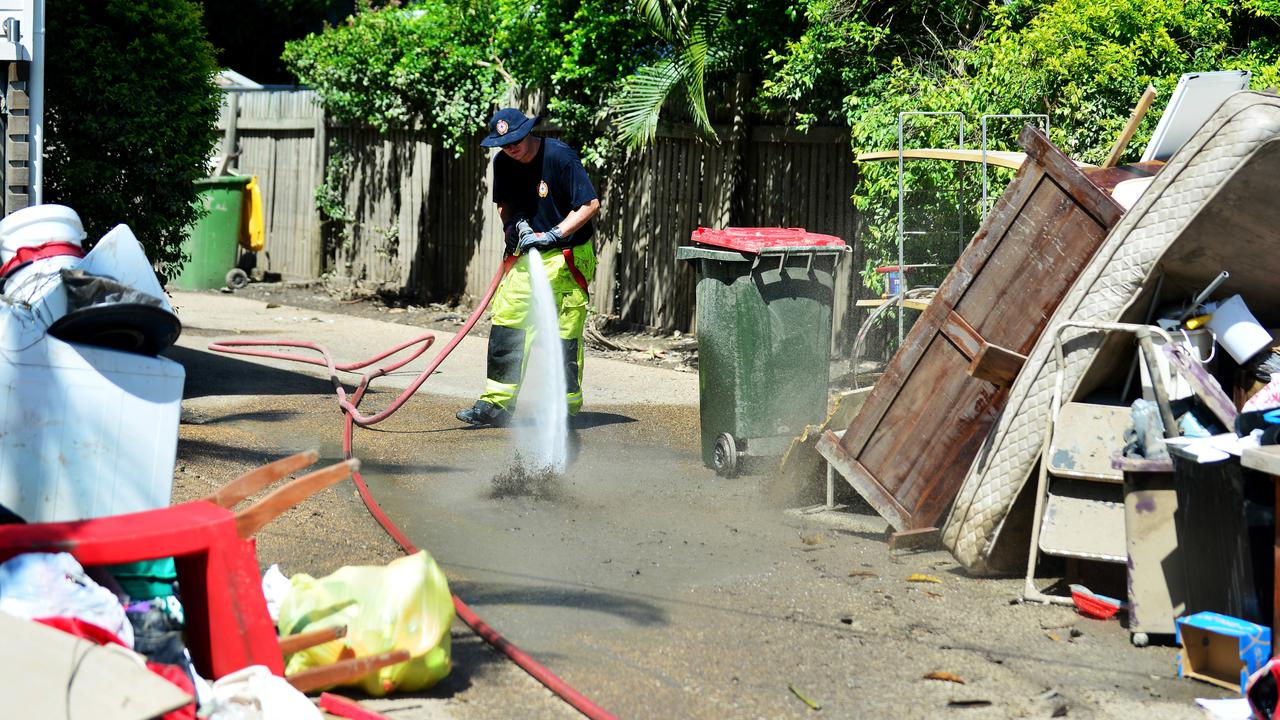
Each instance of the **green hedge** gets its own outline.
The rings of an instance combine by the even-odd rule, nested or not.
[[[215,126],[221,97],[211,78],[216,71],[213,49],[206,39],[199,6],[187,0],[61,0],[50,8],[47,18],[44,202],[64,204],[80,213],[91,244],[117,223],[128,223],[166,279],[177,275],[184,260],[180,247],[187,227],[199,217],[193,180],[207,176],[207,161],[218,136]]]

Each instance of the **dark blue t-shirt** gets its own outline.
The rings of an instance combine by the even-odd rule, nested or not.
[[[552,138],[542,138],[538,153],[530,163],[521,163],[500,152],[493,160],[493,202],[507,206],[513,213],[513,218],[525,218],[536,232],[546,232],[558,224],[571,212],[597,198],[596,192],[577,155],[566,143]],[[589,221],[565,241],[565,246],[576,246],[590,241],[594,233],[593,222]]]

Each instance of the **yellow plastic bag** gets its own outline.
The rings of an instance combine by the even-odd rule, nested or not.
[[[450,629],[456,612],[444,573],[427,553],[422,551],[381,566],[346,566],[319,580],[303,573],[291,577],[291,589],[281,607],[277,624],[282,636],[344,625],[348,628],[345,637],[290,655],[286,660],[286,675],[351,657],[361,657],[402,649],[410,651],[412,660],[378,670],[351,682],[371,696],[382,696],[393,690],[410,692],[428,688],[447,676],[450,669]]]
[[[261,252],[265,247],[265,223],[263,203],[258,177],[253,175],[244,190],[244,197],[242,203],[241,233],[238,241],[241,247],[251,252]]]

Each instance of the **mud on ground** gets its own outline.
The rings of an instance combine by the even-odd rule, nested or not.
[[[626,718],[813,717],[802,696],[821,704],[823,717],[1070,717],[1075,718],[1200,717],[1191,697],[1221,695],[1210,686],[1175,680],[1170,647],[1132,648],[1119,623],[1085,620],[1065,608],[1014,606],[1020,580],[968,578],[945,552],[890,553],[884,543],[886,524],[875,514],[842,511],[835,524],[822,512],[796,511],[777,473],[720,479],[700,463],[696,379],[673,372],[643,382],[615,365],[609,379],[640,404],[590,404],[570,472],[554,485],[502,474],[511,446],[509,429],[463,429],[453,419],[459,398],[421,392],[387,425],[358,432],[354,451],[376,496],[400,527],[441,561],[455,591],[513,642],[600,704]],[[189,297],[191,338],[181,355],[189,370],[174,500],[203,496],[247,469],[313,446],[329,463],[341,458],[341,423],[327,379],[265,368],[199,349],[205,336],[227,328],[197,314]],[[373,707],[398,720],[437,718],[566,718],[578,715],[456,623],[453,674],[429,692],[377,701]],[[258,533],[259,561],[280,564],[285,573],[326,574],[345,564],[382,564],[401,553],[363,509],[351,483],[343,483],[302,503]],[[655,382],[687,386],[686,396],[664,406],[648,397]],[[269,331],[282,338],[310,335],[307,324],[271,321]],[[366,402],[369,408],[384,408],[396,391],[376,390]],[[409,314],[373,309],[380,320]],[[478,374],[478,352],[464,372]],[[963,684],[931,675],[954,674]]]
[[[373,699],[347,687],[334,690],[396,720],[430,720],[511,717],[512,708],[530,708],[529,718],[567,718],[579,715],[495,650],[457,619],[451,631],[453,670],[438,686],[417,694],[394,693],[387,698]],[[366,510],[351,481],[345,481],[312,496],[274,520],[255,535],[259,564],[263,572],[275,563],[287,577],[301,572],[320,578],[349,565],[383,565],[405,554]],[[216,413],[183,413],[173,491],[173,503],[205,497],[244,472],[282,457],[285,453],[279,442],[238,426],[230,416]],[[333,417],[331,397],[304,400],[302,411],[318,417]],[[325,447],[315,469],[340,460],[340,447]],[[241,508],[269,492],[245,500]]]

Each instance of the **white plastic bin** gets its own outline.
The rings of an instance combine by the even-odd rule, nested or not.
[[[6,307],[0,313],[0,502],[30,522],[82,519],[162,507],[170,503],[180,410],[185,373],[182,366],[170,360],[63,342],[45,334],[41,323],[24,311]]]
[[[1240,295],[1234,295],[1218,304],[1207,326],[1217,334],[1217,341],[1232,357],[1237,363],[1242,365],[1255,355],[1269,346],[1272,341],[1271,335],[1255,318]]]

